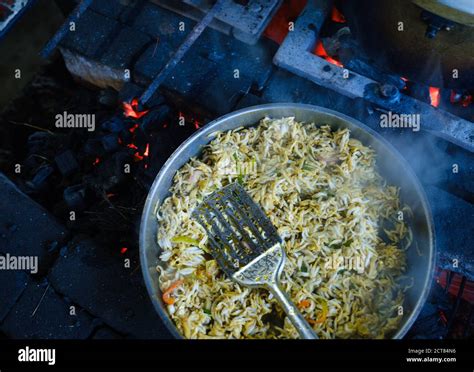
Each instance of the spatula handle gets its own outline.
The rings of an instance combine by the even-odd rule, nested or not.
[[[277,283],[268,284],[268,288],[283,308],[287,315],[290,320],[295,327],[299,334],[301,339],[318,339],[317,335],[298,309],[290,299],[286,293],[281,289]]]

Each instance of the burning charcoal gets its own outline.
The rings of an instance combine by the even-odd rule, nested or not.
[[[80,184],[78,185],[70,186],[65,189],[63,194],[63,198],[66,203],[71,209],[78,210],[84,210],[86,206],[85,200],[85,196],[86,192],[85,187]]]
[[[156,126],[156,128],[160,128],[163,122],[168,116],[170,112],[170,108],[166,105],[163,105],[149,111],[150,112],[142,118],[141,128],[146,132],[148,132]]]
[[[101,125],[104,130],[114,133],[118,133],[122,131],[125,128],[126,124],[123,118],[118,116],[114,116],[109,120],[106,121]]]
[[[139,98],[134,98],[129,102],[123,102],[122,105],[123,110],[126,117],[129,117],[135,119],[139,119],[144,116],[150,111],[143,106],[138,99]]]
[[[126,175],[124,171],[124,164],[134,161],[130,157],[130,155],[127,150],[115,152],[110,158],[107,158],[100,162],[96,167],[97,171],[94,175],[86,175],[84,179],[88,186],[100,194],[105,191],[107,191],[121,183],[125,179]]]
[[[55,159],[56,164],[58,168],[62,175],[66,177],[78,170],[79,166],[75,156],[74,155],[71,150],[67,150],[62,153],[56,156]]]
[[[119,146],[118,138],[118,134],[117,134],[111,133],[113,134],[109,134],[102,137],[101,142],[103,147],[106,152],[111,152],[116,150]]]
[[[44,190],[48,184],[48,181],[51,175],[54,171],[54,167],[48,165],[47,166],[41,167],[37,172],[31,181],[32,182],[28,182],[28,186],[30,186],[37,191]]]

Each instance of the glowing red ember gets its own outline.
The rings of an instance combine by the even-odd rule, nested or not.
[[[324,59],[330,63],[335,65],[339,67],[343,67],[342,63],[341,63],[328,55],[323,45],[321,40],[318,40],[314,53],[315,54],[320,57]]]
[[[331,15],[331,19],[333,22],[340,23],[345,23],[346,21],[345,16],[335,7],[333,7],[332,10]]]
[[[136,162],[141,161],[144,159],[144,155],[143,157],[139,152],[135,152],[137,153],[133,153],[135,154],[133,155],[134,159]]]
[[[430,102],[432,106],[437,107],[439,106],[440,102],[440,88],[433,87],[429,87]]]
[[[139,126],[139,125],[135,123],[133,127],[129,128],[130,133],[134,133],[135,131]]]
[[[145,115],[149,112],[149,110],[141,111],[138,110],[139,102],[137,98],[134,98],[130,103],[126,102],[123,102],[123,106],[124,114],[126,117],[130,117],[135,119],[139,119]]]
[[[280,44],[282,43],[290,30],[290,26],[294,28],[294,22],[305,6],[308,0],[290,0],[284,1],[267,27],[264,33],[264,36]]]

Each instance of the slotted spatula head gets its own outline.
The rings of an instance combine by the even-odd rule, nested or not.
[[[318,338],[316,334],[285,292],[279,287],[279,277],[284,266],[285,254],[281,241],[276,229],[260,208],[238,183],[233,183],[215,192],[209,196],[194,210],[192,214],[207,232],[212,253],[223,270],[228,276],[238,283],[250,287],[266,287],[272,293],[283,308],[298,332],[301,338],[312,339]]]
[[[193,212],[192,216],[203,226],[207,233],[212,254],[225,273],[230,277],[244,285],[255,286],[263,285],[267,282],[276,280],[283,266],[285,256],[281,244],[281,239],[276,229],[257,203],[256,204],[239,183],[233,183],[208,196]]]

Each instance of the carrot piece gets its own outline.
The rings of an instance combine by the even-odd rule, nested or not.
[[[303,300],[302,300],[298,303],[298,307],[301,308],[306,308],[310,307],[311,303],[309,300],[305,299]]]
[[[166,304],[171,305],[175,303],[175,299],[171,297],[172,292],[178,287],[184,283],[184,281],[182,280],[177,280],[176,282],[172,283],[168,289],[164,292],[162,296],[163,300]]]
[[[328,312],[328,306],[327,301],[323,301],[325,302],[322,302],[322,311],[319,315],[315,322],[318,323],[322,323],[326,320]]]
[[[306,318],[307,321],[311,324],[318,324],[323,323],[326,321],[328,312],[328,306],[327,301],[323,301],[322,304],[322,310],[320,314],[318,316],[316,320],[314,320],[310,318]]]

